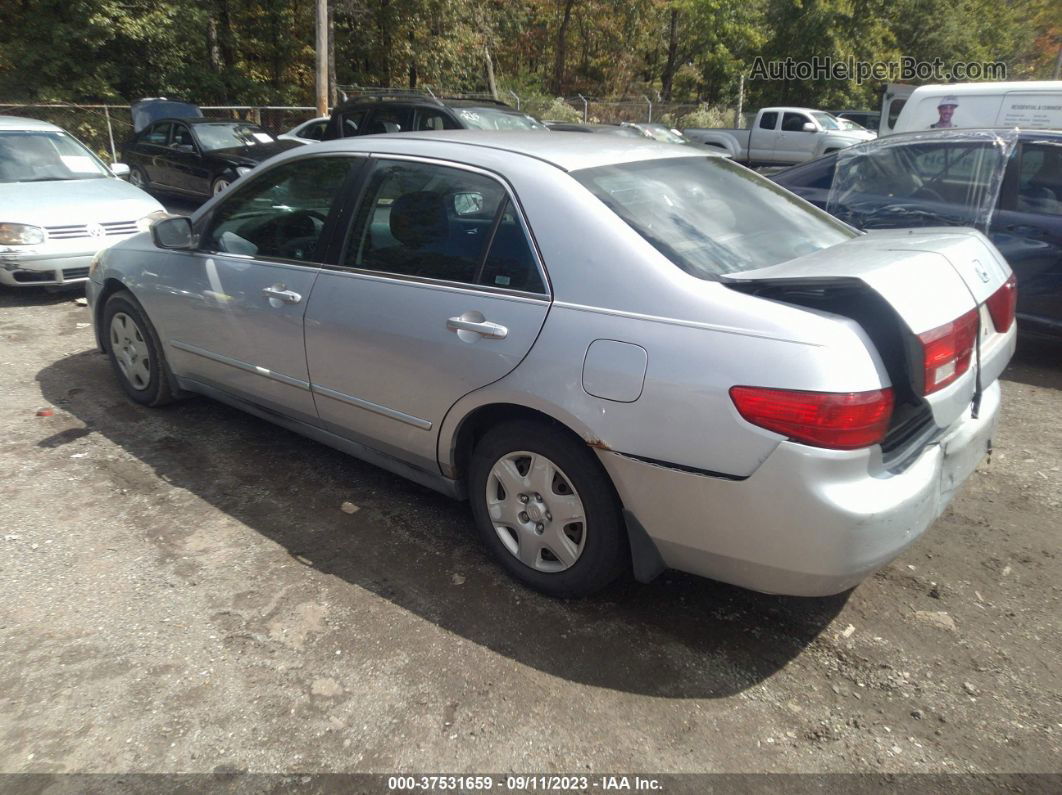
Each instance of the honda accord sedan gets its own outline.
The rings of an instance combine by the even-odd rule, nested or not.
[[[456,498],[468,499],[481,540],[515,579],[554,596],[591,594],[627,573],[644,582],[669,567],[768,592],[809,595],[842,592],[898,555],[927,529],[989,449],[1000,405],[999,376],[1015,345],[1013,280],[1004,260],[981,233],[956,228],[862,234],[752,172],[694,148],[607,137],[449,131],[343,139],[275,157],[189,218],[168,218],[96,259],[88,291],[100,346],[130,399],[152,407],[195,393],[228,403]]]

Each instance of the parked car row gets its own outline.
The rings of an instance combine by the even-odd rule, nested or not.
[[[739,160],[773,146],[778,158],[796,114],[802,135],[839,143],[854,135],[862,142],[767,179],[661,125],[577,125],[553,131],[519,111],[476,100],[376,97],[343,103],[324,124],[319,144],[276,139],[254,124],[207,119],[170,101],[133,108],[139,129],[112,170],[59,128],[0,128],[0,174],[24,196],[36,182],[69,194],[105,182],[129,194],[122,221],[42,225],[28,215],[0,215],[0,273],[48,272],[44,284],[70,282],[46,245],[95,235],[85,277],[96,337],[124,391],[134,401],[152,407],[195,393],[221,400],[469,503],[479,534],[504,568],[524,584],[559,597],[592,593],[627,573],[644,582],[670,567],[768,592],[813,595],[843,591],[895,557],[929,527],[989,448],[1000,406],[999,377],[1015,349],[1016,313],[1039,330],[1058,330],[1059,246],[1059,142],[1050,134],[932,132],[877,141],[804,109],[766,109],[738,147]],[[209,198],[192,217],[166,216],[146,193],[116,177],[126,170],[139,186]],[[86,197],[82,208],[97,213],[103,203]],[[44,142],[3,138],[44,134]]]

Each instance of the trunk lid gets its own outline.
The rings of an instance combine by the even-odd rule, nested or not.
[[[894,317],[902,321],[901,341],[889,347],[902,346],[902,351],[885,351],[888,332],[870,328],[881,323],[880,311],[875,319],[848,313],[844,300],[834,300],[827,311],[853,317],[865,327],[882,354],[894,363],[889,369],[896,388],[902,385],[916,402],[929,408],[935,427],[946,428],[960,418],[981,390],[999,376],[1013,352],[1013,334],[996,332],[983,303],[1007,282],[1009,267],[987,239],[978,231],[952,228],[925,228],[913,230],[887,230],[871,232],[839,245],[773,266],[726,275],[726,283],[739,290],[759,293],[762,286],[771,284],[763,296],[821,309],[824,303],[799,296],[799,290],[835,291],[839,297],[855,283],[862,283],[885,302]],[[978,337],[968,370],[949,385],[923,396],[922,345],[918,337],[976,310],[980,319]]]

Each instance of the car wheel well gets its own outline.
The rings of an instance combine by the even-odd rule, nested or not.
[[[104,284],[96,300],[94,308],[94,324],[97,331],[97,336],[101,350],[106,354],[107,350],[107,334],[103,333],[102,320],[106,304],[109,298],[116,293],[122,291],[128,292],[128,288],[119,279],[110,278],[105,280]]]
[[[458,479],[463,479],[467,476],[468,466],[477,443],[487,431],[500,424],[520,420],[541,422],[559,429],[586,444],[582,437],[568,426],[545,413],[522,405],[504,403],[506,404],[491,404],[479,407],[462,420],[457,432],[454,445],[453,460],[455,475]]]

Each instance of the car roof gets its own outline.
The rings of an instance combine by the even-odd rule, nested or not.
[[[1000,94],[1010,92],[1062,92],[1062,81],[1020,81],[998,82],[983,82],[944,84],[930,84],[917,87],[912,95],[916,94],[921,97],[927,94],[940,94],[960,96],[970,94],[978,95],[993,94]]]
[[[62,128],[48,122],[30,118],[10,116],[0,116],[0,130],[29,131],[33,130],[46,131],[62,131]]]
[[[475,164],[478,149],[488,150],[495,155],[501,151],[538,160],[566,171],[647,160],[686,157],[722,157],[709,151],[676,144],[665,144],[646,139],[637,139],[615,136],[577,135],[559,135],[544,131],[445,130],[441,131],[358,136],[324,142],[314,147],[314,154],[329,151],[353,151],[386,154],[433,156],[448,160],[457,147],[467,148],[467,155],[462,152],[461,161]]]

